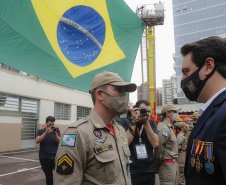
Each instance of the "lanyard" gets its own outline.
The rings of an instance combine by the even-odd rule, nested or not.
[[[142,143],[141,136],[144,126],[143,124],[140,131],[138,127],[137,126],[137,130],[139,137],[139,143],[141,144]]]

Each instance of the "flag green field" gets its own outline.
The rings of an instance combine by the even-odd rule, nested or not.
[[[146,24],[131,10],[123,0],[69,0],[65,1],[61,0],[0,0],[0,62],[7,65],[49,81],[81,91],[87,92],[90,88],[93,77],[97,74],[104,71],[110,71],[118,73],[125,81],[130,81],[138,48]]]

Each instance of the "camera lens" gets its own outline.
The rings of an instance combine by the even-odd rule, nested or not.
[[[147,116],[147,112],[148,112],[146,108],[141,108],[140,111],[140,115],[144,117],[145,116]]]

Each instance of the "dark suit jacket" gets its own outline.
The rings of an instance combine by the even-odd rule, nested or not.
[[[205,111],[203,113],[196,124],[191,134],[188,142],[188,146],[186,154],[185,172],[185,176],[187,185],[226,185],[226,91],[224,91],[218,95]],[[203,167],[200,172],[197,172],[195,167],[191,167],[191,156],[192,158],[191,152],[193,141],[193,139],[197,139],[201,141],[208,142],[213,142],[213,154],[215,159],[212,161],[215,170],[213,174],[208,174],[205,169],[205,162],[208,161],[204,159],[204,149],[200,157],[200,161]]]

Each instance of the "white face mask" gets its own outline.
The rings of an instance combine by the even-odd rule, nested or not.
[[[174,122],[178,119],[179,115],[178,113],[173,113],[173,117],[171,117],[171,120]]]

